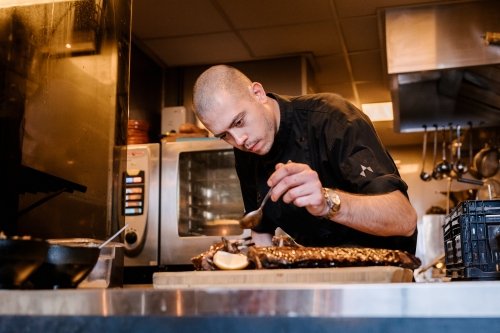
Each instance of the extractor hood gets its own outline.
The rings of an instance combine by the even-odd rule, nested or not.
[[[431,126],[466,125],[471,123],[478,127],[500,126],[500,46],[487,38],[500,32],[500,1],[494,1],[476,1],[419,7],[392,8],[385,11],[385,19],[387,67],[390,79],[394,113],[394,129],[399,132],[411,132],[422,131],[424,125]]]

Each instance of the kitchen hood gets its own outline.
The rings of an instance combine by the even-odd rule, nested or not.
[[[394,8],[385,10],[385,30],[387,63],[394,114],[394,129],[399,132],[413,132],[422,131],[424,125],[431,126],[465,125],[472,124],[477,127],[490,127],[500,125],[500,44],[490,36],[497,36],[500,31],[500,1],[471,1],[450,4],[419,7]]]

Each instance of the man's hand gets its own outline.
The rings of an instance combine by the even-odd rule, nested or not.
[[[316,216],[321,216],[325,215],[328,209],[322,191],[322,185],[319,179],[317,172],[311,169],[307,164],[289,162],[285,164],[279,162],[276,166],[276,171],[270,177],[267,182],[270,187],[273,187],[271,200],[276,201],[281,197],[285,203],[292,203],[296,206],[301,207],[305,207],[310,214]]]
[[[415,210],[405,196],[398,190],[383,194],[371,195],[353,194],[336,190],[340,197],[342,204],[341,208],[331,220],[357,230],[367,233],[380,236],[411,236],[416,228],[417,215]],[[276,170],[268,180],[268,185],[274,187],[271,196],[271,200],[276,201],[281,197],[285,203],[292,203],[299,207],[305,207],[310,214],[320,217],[327,213],[328,207],[322,191],[323,187],[316,172],[305,164],[289,162],[285,164],[281,163],[276,165]]]

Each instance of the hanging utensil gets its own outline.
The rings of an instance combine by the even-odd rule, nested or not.
[[[448,161],[447,158],[446,145],[447,147],[446,138],[446,130],[443,126],[442,133],[443,140],[442,145],[442,161],[438,163],[435,167],[435,178],[437,179],[441,179],[449,175],[451,171],[451,165]]]
[[[477,171],[474,170],[473,163],[473,129],[472,122],[468,122],[469,126],[468,137],[468,142],[469,146],[468,151],[469,157],[469,161],[467,169],[469,169],[465,172],[467,172],[476,178],[479,178],[478,175]],[[481,180],[462,177],[464,175],[461,175],[457,177],[457,181],[463,183],[471,184],[474,185],[483,186],[484,182]]]
[[[422,150],[422,167],[420,175],[420,179],[424,181],[430,181],[432,178],[432,174],[427,173],[425,170],[426,148],[427,150],[427,127],[428,126],[424,125],[423,145]]]
[[[435,166],[437,165],[437,155],[438,137],[438,127],[435,123],[434,125],[433,142],[433,160],[432,165]],[[438,179],[439,175],[437,173],[435,167],[432,172],[432,176],[434,179]]]
[[[457,132],[457,137],[456,141],[457,147],[457,159],[455,163],[454,164],[453,168],[457,175],[457,177],[459,177],[468,171],[468,169],[467,164],[462,161],[461,156],[461,146],[462,144],[460,138],[461,133],[460,132],[460,125],[458,125],[456,130]]]
[[[454,165],[455,164],[453,148],[453,138],[454,136],[452,123],[449,123],[448,129],[449,137],[449,157],[450,169],[450,173],[453,171]]]
[[[478,178],[488,178],[494,176],[498,172],[499,168],[499,162],[500,154],[499,150],[495,147],[491,146],[490,144],[486,143],[482,149],[474,156],[473,163],[473,168]]]

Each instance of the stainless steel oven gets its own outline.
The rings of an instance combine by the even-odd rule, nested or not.
[[[248,236],[251,231],[241,229],[238,222],[244,211],[239,181],[235,170],[233,149],[230,145],[218,139],[209,138],[205,139],[188,140],[181,142],[170,142],[162,143],[161,150],[161,189],[159,248],[160,264],[165,265],[190,263],[190,258],[206,250],[215,242],[220,241],[222,236],[229,238],[239,238]]]
[[[125,218],[125,223],[129,223],[129,228],[125,231],[126,255],[125,266],[162,266],[190,264],[192,257],[207,250],[214,243],[220,241],[221,237],[232,238],[242,238],[250,235],[250,230],[241,229],[238,222],[244,211],[239,182],[234,165],[234,154],[231,146],[221,140],[212,138],[200,138],[174,142],[164,142],[160,144],[136,145],[128,146],[128,153],[127,165],[131,167],[125,173],[125,177],[136,178],[138,188],[144,180],[144,204],[124,201],[123,209],[144,205],[142,216],[140,210],[128,209]],[[125,189],[132,193],[133,179],[123,181]],[[146,159],[147,155],[150,162],[134,163],[133,159]],[[145,154],[131,153],[135,150],[145,151]],[[158,148],[160,158],[156,152]],[[143,180],[140,175],[145,175]]]

